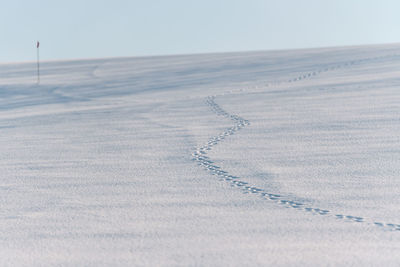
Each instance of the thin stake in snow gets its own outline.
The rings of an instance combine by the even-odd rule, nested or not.
[[[37,84],[41,83],[40,82],[40,72],[39,57],[39,48],[40,44],[38,40],[36,45],[37,49]]]

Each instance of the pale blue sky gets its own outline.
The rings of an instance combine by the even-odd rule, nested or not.
[[[396,0],[145,0],[141,1],[131,0],[2,0],[0,7],[0,62],[30,61],[36,59],[35,40],[41,40],[41,58],[48,59],[93,58],[105,57],[157,55],[278,49],[400,42],[400,1]]]

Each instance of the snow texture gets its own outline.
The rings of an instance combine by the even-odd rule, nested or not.
[[[400,266],[400,45],[384,45],[281,51],[45,62],[41,64],[41,84],[36,85],[36,63],[0,64],[0,266],[323,266],[327,265]]]

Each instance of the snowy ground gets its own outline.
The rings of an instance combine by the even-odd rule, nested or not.
[[[42,63],[41,85],[35,85],[35,63],[0,64],[0,266],[250,266],[319,266],[323,265],[396,266],[400,265],[400,45],[384,45],[289,51],[238,53],[164,57],[83,60]]]

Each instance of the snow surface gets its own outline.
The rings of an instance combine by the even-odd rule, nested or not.
[[[179,56],[62,61],[41,63],[41,84],[36,86],[35,63],[0,64],[0,266],[305,266],[337,265],[378,266],[400,266],[400,136],[400,44],[283,51],[215,54]]]

